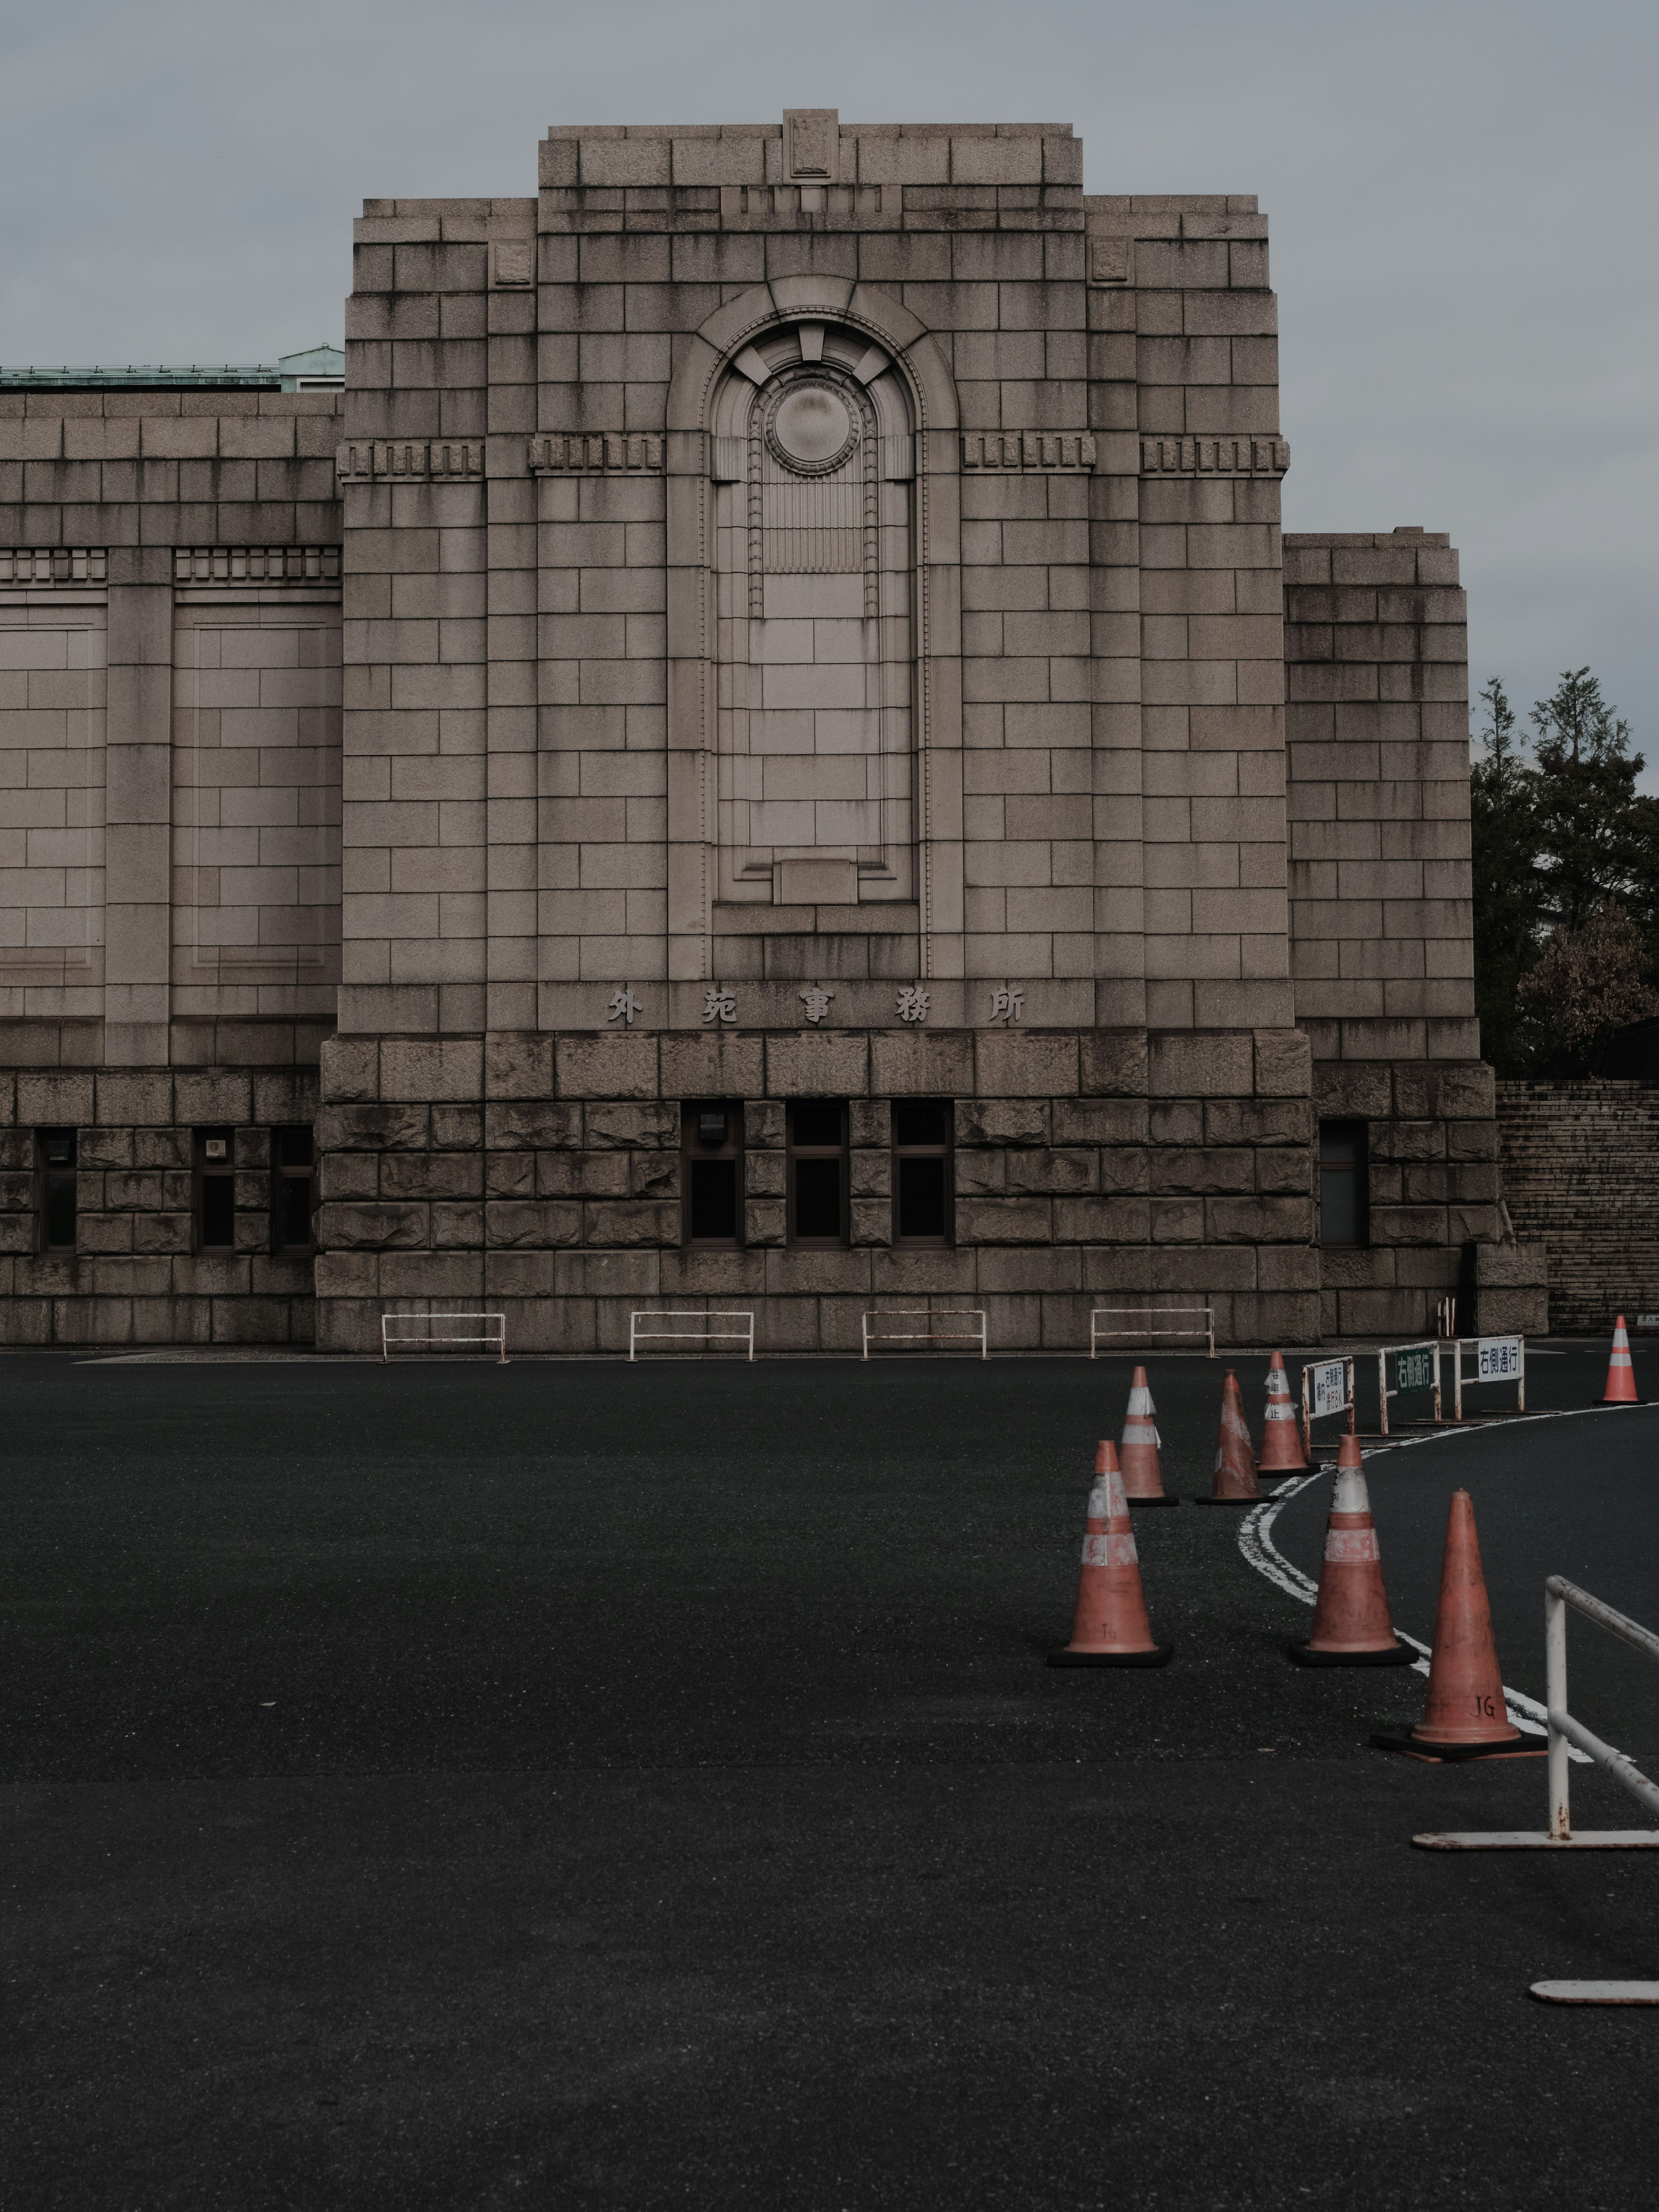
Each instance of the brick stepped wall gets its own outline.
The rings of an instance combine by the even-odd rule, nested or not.
[[[1498,1082],[1497,1098],[1504,1193],[1518,1238],[1543,1241],[1548,1248],[1550,1328],[1556,1331],[1609,1330],[1615,1313],[1659,1312],[1659,1085],[1588,1079],[1557,1082]]]

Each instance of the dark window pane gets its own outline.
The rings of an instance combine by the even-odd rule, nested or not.
[[[76,1243],[76,1183],[74,1175],[48,1174],[46,1182],[46,1240],[48,1249],[73,1249]]]
[[[289,1168],[309,1167],[313,1162],[313,1131],[307,1127],[287,1127],[276,1131],[278,1164]]]
[[[284,1247],[307,1246],[311,1242],[312,1182],[310,1176],[289,1176],[279,1181],[279,1243]]]
[[[1328,1243],[1357,1243],[1359,1237],[1358,1174],[1354,1166],[1323,1166],[1321,1175],[1322,1240]]]
[[[902,1158],[896,1163],[898,1179],[898,1232],[901,1238],[943,1239],[945,1225],[945,1162],[942,1157]]]
[[[797,1158],[793,1164],[795,1180],[795,1235],[799,1239],[817,1238],[839,1240],[842,1231],[842,1161],[838,1158]]]
[[[726,1145],[730,1133],[730,1123],[726,1110],[722,1108],[706,1108],[699,1109],[696,1118],[696,1133],[698,1141],[706,1146],[717,1147]]]
[[[794,1109],[793,1121],[793,1143],[798,1146],[839,1146],[842,1140],[842,1111],[838,1104],[800,1104]]]
[[[1360,1133],[1355,1125],[1327,1123],[1321,1126],[1321,1161],[1334,1164],[1357,1164],[1359,1157]]]
[[[74,1168],[76,1163],[76,1139],[74,1132],[48,1132],[42,1139],[45,1160],[48,1167]]]
[[[893,1109],[895,1144],[900,1146],[944,1145],[948,1134],[947,1109],[939,1103],[896,1103]]]
[[[230,1175],[206,1176],[202,1182],[202,1243],[204,1247],[228,1247],[234,1243],[234,1180]]]
[[[738,1231],[738,1163],[732,1158],[693,1158],[689,1161],[690,1236],[695,1240],[735,1241]]]

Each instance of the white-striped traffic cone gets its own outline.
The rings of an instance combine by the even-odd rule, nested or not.
[[[1275,1351],[1272,1355],[1267,1376],[1262,1437],[1258,1465],[1261,1473],[1306,1471],[1308,1464],[1302,1443],[1300,1427],[1292,1403],[1281,1352]]]
[[[1606,1385],[1601,1403],[1606,1404],[1638,1404],[1625,1316],[1620,1313],[1616,1319]]]
[[[1060,1667],[1157,1667],[1171,1658],[1174,1646],[1154,1644],[1145,1602],[1135,1543],[1115,1449],[1108,1440],[1098,1448],[1105,1466],[1096,1478],[1089,1498],[1072,1638],[1068,1646],[1048,1654],[1048,1664]]]
[[[1155,1407],[1144,1365],[1135,1367],[1120,1447],[1122,1480],[1129,1506],[1174,1506],[1179,1503],[1163,1488]],[[1105,1472],[1103,1460],[1097,1460],[1097,1475]]]

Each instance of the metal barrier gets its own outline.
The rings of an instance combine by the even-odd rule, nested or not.
[[[1466,1384],[1514,1382],[1517,1388],[1517,1413],[1524,1413],[1525,1340],[1519,1336],[1454,1340],[1449,1347],[1453,1362],[1453,1421],[1462,1421],[1462,1392]],[[1467,1376],[1463,1373],[1463,1358],[1472,1349],[1476,1356],[1476,1373]]]
[[[637,1345],[643,1340],[701,1342],[730,1340],[746,1343],[748,1361],[754,1361],[754,1316],[751,1310],[641,1310],[629,1314],[629,1360],[635,1362]],[[729,1319],[746,1323],[746,1328],[726,1331],[706,1327],[684,1330],[659,1331],[639,1328],[640,1322],[660,1319],[702,1322]]]
[[[1355,1424],[1354,1362],[1352,1355],[1304,1365],[1301,1371],[1302,1421],[1304,1449],[1310,1461],[1312,1456],[1311,1424],[1315,1419],[1346,1412],[1349,1415],[1351,1431]]]
[[[946,1342],[978,1343],[981,1359],[988,1358],[987,1318],[984,1310],[910,1309],[890,1309],[866,1312],[861,1316],[862,1358],[867,1361],[872,1343]],[[878,1332],[872,1335],[870,1327],[872,1321],[921,1316],[930,1319],[967,1318],[977,1321],[978,1329],[965,1332],[927,1331],[913,1333]]]
[[[1659,1788],[1628,1759],[1593,1733],[1567,1711],[1566,1607],[1571,1606],[1633,1649],[1659,1661],[1659,1637],[1559,1576],[1551,1576],[1545,1584],[1549,1824],[1547,1832],[1455,1832],[1420,1833],[1412,1839],[1419,1847],[1446,1850],[1659,1850],[1659,1830],[1571,1831],[1569,1798],[1569,1746],[1603,1769],[1656,1815],[1659,1815]],[[1531,1985],[1532,1994],[1551,2002],[1659,2005],[1659,1982],[1542,1981]]]
[[[1136,1345],[1154,1338],[1203,1336],[1206,1340],[1208,1358],[1215,1358],[1214,1310],[1207,1306],[1200,1308],[1127,1308],[1092,1310],[1091,1318],[1090,1357],[1096,1358],[1099,1343],[1114,1337],[1123,1338]],[[1161,1319],[1196,1315],[1203,1317],[1203,1327],[1191,1329],[1146,1328],[1130,1330],[1103,1330],[1097,1326],[1103,1318],[1148,1316]]]
[[[506,1350],[506,1316],[500,1313],[447,1313],[420,1315],[382,1314],[380,1323],[383,1364],[386,1362],[390,1349],[401,1346],[417,1348],[430,1344],[477,1344],[495,1346],[499,1352],[498,1364],[507,1364]],[[434,1322],[476,1322],[495,1324],[494,1328],[479,1333],[459,1334],[439,1334],[430,1327]],[[402,1324],[426,1332],[419,1336],[389,1334],[392,1326]]]
[[[1431,1389],[1433,1402],[1432,1421],[1438,1425],[1443,1417],[1438,1341],[1429,1340],[1404,1346],[1379,1348],[1377,1355],[1381,1435],[1389,1435],[1388,1403],[1391,1397]],[[1389,1388],[1387,1362],[1391,1358],[1396,1362],[1395,1388]]]

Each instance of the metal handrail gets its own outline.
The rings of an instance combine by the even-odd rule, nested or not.
[[[729,1340],[746,1343],[748,1361],[752,1364],[755,1355],[754,1314],[751,1310],[639,1310],[630,1312],[629,1360],[635,1362],[637,1344],[643,1340],[704,1342]],[[705,1322],[730,1319],[744,1322],[747,1328],[726,1331],[706,1328],[662,1331],[639,1328],[639,1322],[656,1319]]]
[[[1549,1751],[1550,1836],[1557,1843],[1571,1842],[1568,1743],[1575,1745],[1654,1813],[1659,1815],[1659,1789],[1626,1755],[1603,1742],[1568,1712],[1565,1610],[1569,1604],[1632,1648],[1659,1661],[1659,1637],[1560,1576],[1551,1576],[1546,1582],[1547,1703]]]
[[[981,1359],[988,1359],[988,1316],[985,1309],[893,1309],[867,1310],[861,1315],[862,1358],[867,1362],[871,1344],[921,1342],[960,1342],[978,1344]],[[872,1320],[899,1317],[969,1318],[978,1321],[978,1329],[963,1332],[928,1331],[910,1333],[878,1331],[872,1335],[869,1325]]]
[[[429,1344],[477,1344],[497,1348],[499,1364],[507,1364],[506,1347],[506,1316],[502,1313],[478,1312],[447,1312],[410,1315],[383,1313],[380,1318],[383,1364],[387,1362],[389,1349],[398,1345],[417,1348]],[[477,1321],[496,1324],[495,1329],[479,1334],[445,1334],[434,1331],[429,1324],[458,1321]],[[404,1336],[388,1334],[388,1324],[416,1323],[425,1331],[424,1334]]]
[[[1120,1336],[1138,1343],[1154,1338],[1206,1338],[1208,1358],[1215,1358],[1214,1311],[1212,1307],[1177,1308],[1142,1306],[1091,1310],[1090,1352],[1091,1360],[1097,1356],[1097,1346],[1100,1340]],[[1100,1331],[1097,1327],[1100,1318],[1147,1315],[1159,1320],[1200,1315],[1203,1316],[1202,1328]]]

